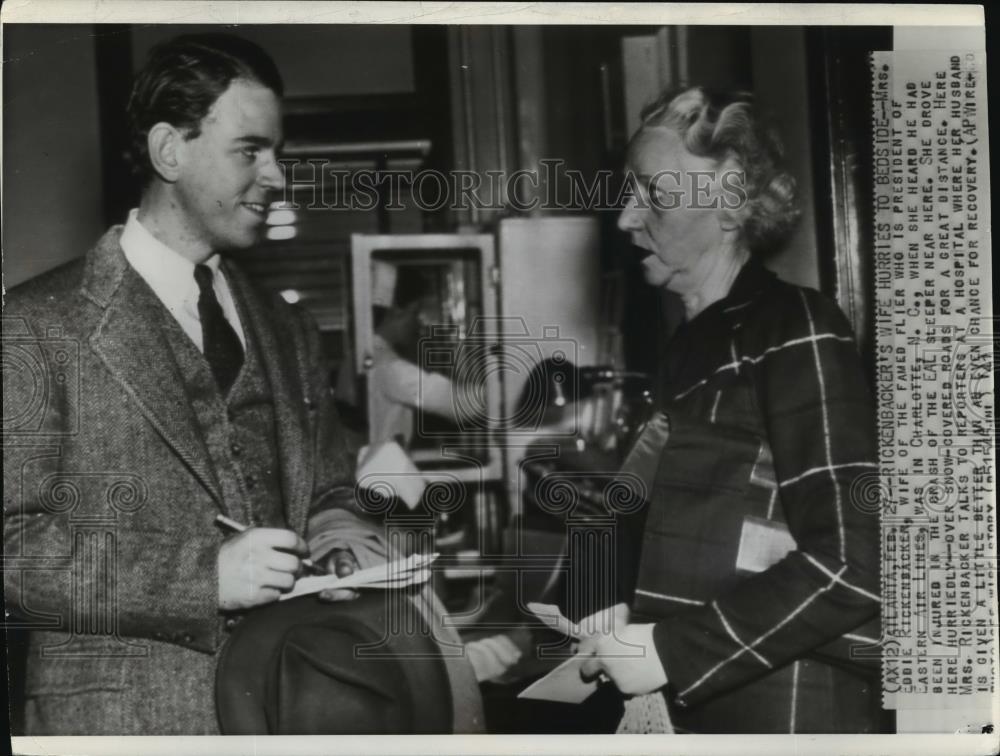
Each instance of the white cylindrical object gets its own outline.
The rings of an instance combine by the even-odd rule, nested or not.
[[[499,232],[499,261],[501,277],[501,308],[507,338],[514,342],[537,343],[541,357],[551,357],[559,350],[567,351],[568,358],[577,365],[595,365],[598,357],[601,300],[600,281],[599,226],[596,218],[584,216],[507,219],[501,221]],[[517,401],[528,375],[510,371],[505,374],[505,393],[508,408]],[[524,334],[513,332],[523,326]]]

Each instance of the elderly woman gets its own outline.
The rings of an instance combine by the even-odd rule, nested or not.
[[[670,341],[657,398],[662,411],[646,427],[625,466],[651,470],[638,566],[622,561],[622,570],[635,574],[629,602],[614,609],[615,626],[581,644],[585,674],[610,678],[623,694],[669,704],[670,718],[678,732],[866,732],[878,729],[879,683],[864,666],[872,661],[880,606],[878,513],[858,494],[877,472],[874,409],[850,326],[836,306],[818,292],[781,282],[759,262],[795,224],[794,181],[780,166],[780,145],[760,124],[749,95],[714,95],[698,87],[649,105],[628,148],[627,171],[636,189],[618,224],[639,251],[646,282],[679,295],[687,316]]]

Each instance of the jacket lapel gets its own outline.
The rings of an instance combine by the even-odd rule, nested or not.
[[[119,245],[121,227],[115,227],[103,237],[88,258],[81,290],[82,294],[103,308],[104,312],[90,338],[91,348],[134,401],[141,412],[219,504],[223,505],[220,487],[210,464],[208,450],[184,388],[184,380],[160,326],[167,311],[139,275],[129,266]]]
[[[285,319],[271,307],[265,305],[240,270],[227,261],[224,265],[224,272],[231,287],[245,328],[249,328],[255,341],[272,391],[278,452],[281,468],[281,482],[286,517],[289,527],[299,533],[304,533],[313,486],[314,469],[313,448],[308,435],[307,400],[303,390],[309,383],[295,346],[295,334],[280,328]]]

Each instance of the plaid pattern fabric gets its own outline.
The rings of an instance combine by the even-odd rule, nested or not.
[[[666,412],[712,423],[761,424],[772,453],[778,504],[797,548],[771,567],[746,577],[698,607],[689,607],[658,622],[653,636],[669,680],[668,691],[677,706],[692,706],[736,689],[822,647],[877,615],[879,608],[879,537],[877,509],[856,505],[858,487],[878,470],[874,407],[849,324],[834,304],[818,293],[781,282],[753,260],[741,272],[730,294],[681,327],[669,344],[662,383],[661,403]],[[734,385],[753,386],[739,402]]]

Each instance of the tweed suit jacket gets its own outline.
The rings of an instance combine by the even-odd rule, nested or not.
[[[7,606],[30,631],[25,690],[25,730],[30,734],[211,734],[217,732],[213,693],[216,659],[232,623],[217,610],[217,554],[225,536],[213,522],[218,513],[241,517],[241,502],[225,501],[179,370],[162,329],[171,315],[127,262],[119,244],[122,226],[110,229],[85,257],[9,291],[4,316],[4,495],[5,593]],[[320,355],[319,335],[306,314],[276,297],[269,301],[255,293],[237,267],[227,261],[223,268],[248,322],[242,324],[255,338],[273,394],[283,507],[288,527],[308,538],[311,516],[336,509],[343,514],[333,520],[376,531],[353,511],[353,468],[338,425]]]

